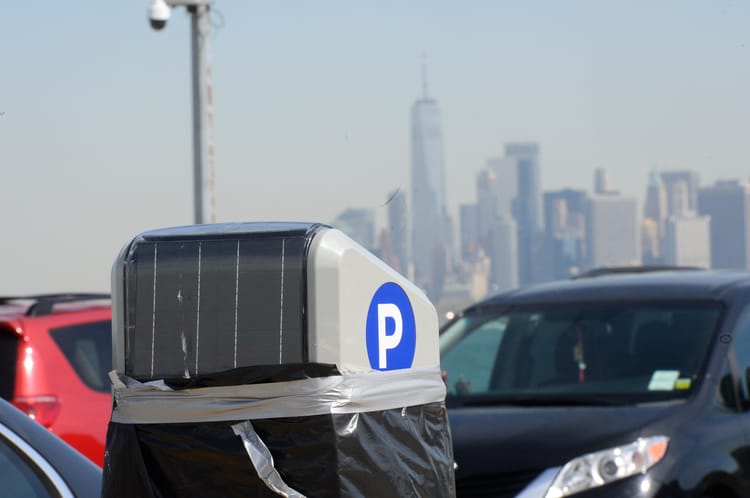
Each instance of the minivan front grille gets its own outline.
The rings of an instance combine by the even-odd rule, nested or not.
[[[533,470],[508,473],[465,477],[456,479],[456,498],[512,498],[521,491],[543,471],[541,470]]]

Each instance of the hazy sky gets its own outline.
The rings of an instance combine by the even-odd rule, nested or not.
[[[427,53],[430,93],[442,107],[449,206],[474,200],[476,174],[488,156],[501,155],[505,141],[531,140],[540,142],[543,189],[568,186],[590,189],[593,168],[605,166],[617,188],[642,196],[649,169],[699,169],[705,184],[719,178],[747,177],[750,170],[750,2],[740,1],[453,1],[423,0],[366,2],[337,0],[315,2],[216,0],[212,52],[214,79],[217,213],[219,221],[296,220],[329,222],[345,207],[373,207],[381,217],[387,192],[397,187],[409,191],[409,111],[420,90],[420,57]],[[192,159],[189,21],[184,9],[176,9],[163,32],[152,32],[145,17],[150,1],[5,1],[0,32],[0,163],[3,175],[0,222],[4,240],[0,252],[0,294],[109,289],[109,269],[121,246],[142,230],[192,223]]]

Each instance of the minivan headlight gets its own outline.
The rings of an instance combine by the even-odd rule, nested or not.
[[[643,473],[663,458],[666,451],[669,439],[663,435],[645,438],[641,438],[632,443],[584,455],[576,458],[566,463],[557,475],[546,493],[545,498],[558,498],[567,496],[611,482],[638,474]]]

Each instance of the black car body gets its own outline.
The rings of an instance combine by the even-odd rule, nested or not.
[[[93,498],[101,495],[101,469],[69,445],[6,401],[0,399],[0,495],[11,497],[38,498],[48,497],[67,498]]]
[[[449,414],[457,466],[456,477],[458,497],[526,497],[750,497],[750,273],[682,271],[594,277],[549,284],[492,297],[469,308],[441,329],[441,360],[447,377]]]

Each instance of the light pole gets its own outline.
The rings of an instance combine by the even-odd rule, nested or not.
[[[214,0],[153,0],[149,13],[151,27],[156,30],[163,29],[170,16],[172,7],[185,6],[191,17],[192,77],[193,99],[193,151],[194,167],[193,176],[194,198],[194,224],[216,223],[215,206],[213,124],[213,101],[211,81],[210,46],[210,25],[209,12]]]

